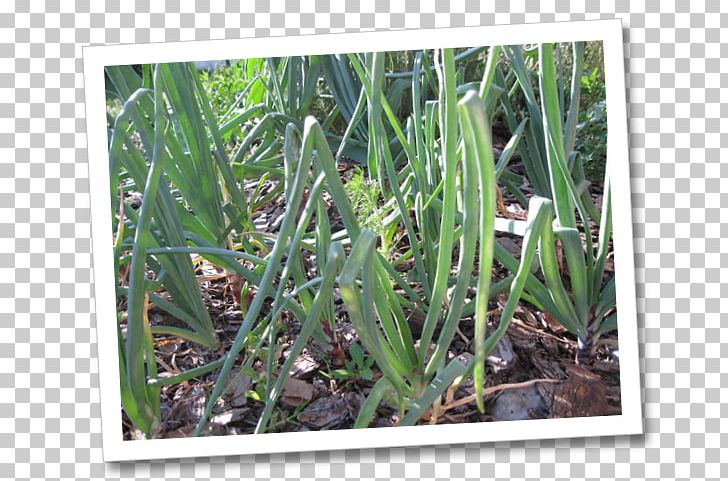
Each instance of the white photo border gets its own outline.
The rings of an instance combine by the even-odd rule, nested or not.
[[[104,461],[112,461],[387,447],[638,434],[643,434],[636,300],[623,42],[621,20],[603,20],[472,27],[404,30],[279,37],[102,46],[85,46],[83,50],[89,179],[90,187],[94,281],[103,449]],[[377,51],[395,51],[421,49],[582,41],[603,41],[608,126],[607,165],[612,187],[613,235],[617,297],[622,415],[609,416],[399,427],[188,438],[124,441],[122,434],[118,346],[116,327],[116,298],[113,281],[112,225],[108,210],[108,189],[109,181],[104,66],[120,65]]]

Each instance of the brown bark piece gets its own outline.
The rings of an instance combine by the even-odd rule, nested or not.
[[[572,366],[567,366],[568,378],[565,382],[552,386],[551,400],[551,417],[556,418],[601,416],[608,415],[610,411],[607,399],[607,391],[600,378],[587,370]]]

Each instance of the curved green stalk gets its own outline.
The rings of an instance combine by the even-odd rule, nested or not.
[[[162,171],[164,155],[163,150],[164,133],[167,125],[164,113],[161,89],[156,87],[154,94],[155,111],[154,146],[144,192],[144,197],[136,227],[129,278],[126,354],[126,372],[131,393],[139,410],[139,414],[144,420],[145,424],[151,426],[157,421],[146,386],[145,353],[145,287],[146,250],[148,242],[148,232]],[[155,86],[160,77],[158,65],[154,72]],[[148,363],[156,362],[153,357]]]
[[[490,252],[485,252],[485,258],[481,258],[481,269],[479,273],[479,286],[484,288],[483,294],[487,300],[491,270],[488,262],[492,263],[493,226],[495,214],[494,167],[492,147],[488,148],[490,143],[483,138],[488,135],[486,122],[482,104],[474,91],[469,91],[459,105],[466,149],[471,148],[470,153],[466,150],[462,164],[462,200],[463,204],[462,221],[463,234],[459,242],[459,258],[457,268],[457,279],[448,304],[447,314],[431,358],[425,369],[425,380],[443,368],[446,354],[459,323],[473,269],[478,232],[480,203],[478,190],[481,170],[486,170],[489,183],[482,185],[481,201],[487,209],[492,209],[485,226],[486,231],[484,248],[490,248]]]
[[[442,216],[439,235],[439,246],[435,279],[433,283],[432,297],[424,324],[422,336],[418,354],[420,365],[424,365],[441,311],[447,288],[447,281],[450,271],[454,238],[454,226],[456,202],[457,154],[458,135],[457,128],[457,104],[455,72],[452,49],[443,49],[442,54],[442,65],[437,61],[437,72],[440,84],[440,125],[443,154],[443,162],[445,167],[444,178]]]
[[[552,213],[550,200],[537,197],[533,197],[529,204],[529,217],[525,235],[524,234],[521,256],[521,261],[510,289],[508,299],[501,313],[499,324],[495,331],[486,339],[484,349],[485,354],[491,352],[506,332],[520,299],[530,273],[530,267],[535,257],[540,233],[550,224]]]
[[[478,280],[475,313],[475,354],[474,379],[478,408],[482,413],[484,409],[482,392],[484,384],[485,341],[492,264],[494,252],[494,235],[496,202],[494,161],[490,131],[485,112],[482,105],[474,95],[469,93],[460,103],[460,113],[465,149],[465,160],[472,157],[477,167],[480,190],[479,253]]]
[[[573,202],[569,193],[566,176],[560,167],[566,163],[566,156],[564,149],[562,123],[557,89],[553,55],[553,45],[549,43],[539,44],[539,77],[541,89],[541,98],[543,117],[545,147],[554,206],[559,224],[563,227],[576,227]]]
[[[375,384],[360,409],[353,427],[357,429],[367,428],[375,414],[376,409],[388,391],[393,389],[391,383],[387,377],[383,375]]]

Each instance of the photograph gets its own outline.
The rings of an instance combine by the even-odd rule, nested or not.
[[[545,24],[104,47],[85,48],[93,234],[105,459],[128,459],[577,436],[642,432],[621,25],[618,20]]]

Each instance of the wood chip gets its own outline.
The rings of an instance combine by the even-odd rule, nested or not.
[[[564,370],[561,366],[560,362],[554,360],[540,352],[537,351],[532,354],[531,361],[532,363],[541,377],[556,379],[562,379],[566,378],[566,374]]]
[[[303,353],[296,358],[289,374],[292,378],[300,379],[306,377],[316,371],[320,365],[312,356],[306,353]]]
[[[599,371],[609,373],[619,373],[620,367],[618,363],[614,362],[609,362],[596,360],[592,363],[591,367],[593,371]]]
[[[211,423],[213,424],[225,426],[227,424],[241,420],[243,417],[249,410],[248,408],[234,408],[229,410],[215,416],[211,418]]]
[[[308,406],[297,416],[297,420],[305,424],[311,428],[321,430],[334,428],[340,424],[349,417],[349,409],[348,404],[345,399],[335,396],[329,396],[327,397],[319,398]]]
[[[531,352],[536,349],[538,342],[538,337],[534,335],[531,329],[529,329],[527,325],[515,322],[512,321],[507,331],[514,346],[518,349]]]

